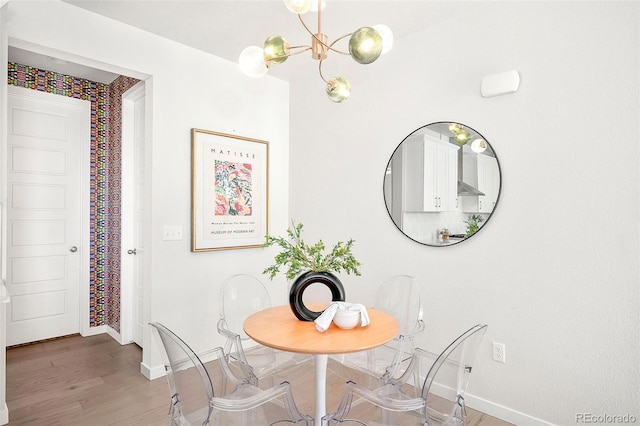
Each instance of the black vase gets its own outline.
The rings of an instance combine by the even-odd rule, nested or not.
[[[294,314],[299,320],[306,321],[314,321],[317,317],[321,315],[323,311],[318,312],[312,311],[305,306],[303,302],[303,294],[309,285],[316,283],[324,284],[330,289],[332,296],[332,301],[345,301],[345,295],[344,288],[340,280],[334,274],[327,272],[321,272],[309,271],[300,275],[294,282],[291,287],[289,296],[290,306]]]

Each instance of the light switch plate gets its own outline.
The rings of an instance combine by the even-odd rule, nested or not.
[[[163,228],[163,240],[167,241],[172,240],[183,240],[183,230],[182,226],[176,225],[165,225]]]

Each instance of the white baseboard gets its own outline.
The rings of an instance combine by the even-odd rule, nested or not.
[[[133,343],[130,341],[124,341],[122,335],[110,326],[106,325],[95,327],[91,327],[80,334],[85,337],[97,335],[106,333],[115,340],[122,345]]]
[[[156,367],[151,367],[143,362],[140,362],[140,371],[147,379],[152,380],[162,377],[166,376],[164,365],[154,366]],[[196,354],[204,364],[211,361],[216,359],[215,354],[216,354],[215,350],[212,350]]]
[[[515,410],[487,400],[467,393],[465,397],[465,403],[467,407],[471,408],[497,418],[519,426],[557,426],[554,424],[546,421]]]
[[[113,339],[117,341],[122,345],[133,343],[133,341],[131,340],[125,339],[123,335],[111,327],[109,325],[107,328],[107,332]]]
[[[154,367],[150,367],[143,362],[140,362],[140,370],[143,375],[149,380],[153,380],[162,377],[166,375],[165,370],[163,365],[158,366]]]
[[[101,326],[93,327],[89,327],[85,329],[80,334],[84,337],[92,336],[105,333],[107,332],[107,327],[109,326],[103,325]]]
[[[554,424],[504,406],[468,393],[466,393],[464,400],[467,407],[481,412],[504,421],[520,426],[556,426]],[[437,395],[446,396],[451,394],[452,389],[435,382],[433,382],[430,391]]]
[[[4,425],[8,423],[9,421],[9,412],[8,407],[6,403],[6,401],[2,401],[3,405],[3,406],[0,410],[0,425]]]
[[[209,350],[211,351],[202,352],[197,354],[198,358],[200,359],[203,364],[205,364],[216,359],[217,359],[215,350]]]
[[[116,330],[109,326],[107,326],[107,334],[122,345],[124,345],[123,344],[120,333],[119,334]]]

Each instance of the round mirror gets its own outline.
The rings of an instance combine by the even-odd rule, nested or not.
[[[390,217],[398,229],[414,241],[431,246],[447,246],[465,241],[473,236],[486,225],[498,203],[501,187],[501,172],[498,159],[494,150],[487,140],[477,131],[463,124],[455,122],[437,122],[419,128],[410,134],[398,145],[387,164],[384,181],[384,199]]]

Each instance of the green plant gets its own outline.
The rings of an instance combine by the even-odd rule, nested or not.
[[[480,215],[474,214],[470,216],[468,221],[464,221],[464,223],[467,223],[465,237],[469,237],[472,235],[479,229],[480,225],[484,220]]]
[[[346,242],[337,242],[329,254],[325,254],[325,246],[321,239],[313,245],[306,244],[301,236],[303,225],[292,222],[292,226],[287,229],[287,238],[266,235],[265,247],[276,245],[282,249],[274,258],[275,264],[266,268],[263,273],[269,275],[269,279],[273,279],[283,266],[288,268],[284,274],[287,279],[293,279],[303,272],[309,271],[320,272],[331,272],[338,273],[343,271],[348,274],[353,273],[358,276],[360,275],[358,268],[361,264],[351,252],[354,240],[350,239]]]

